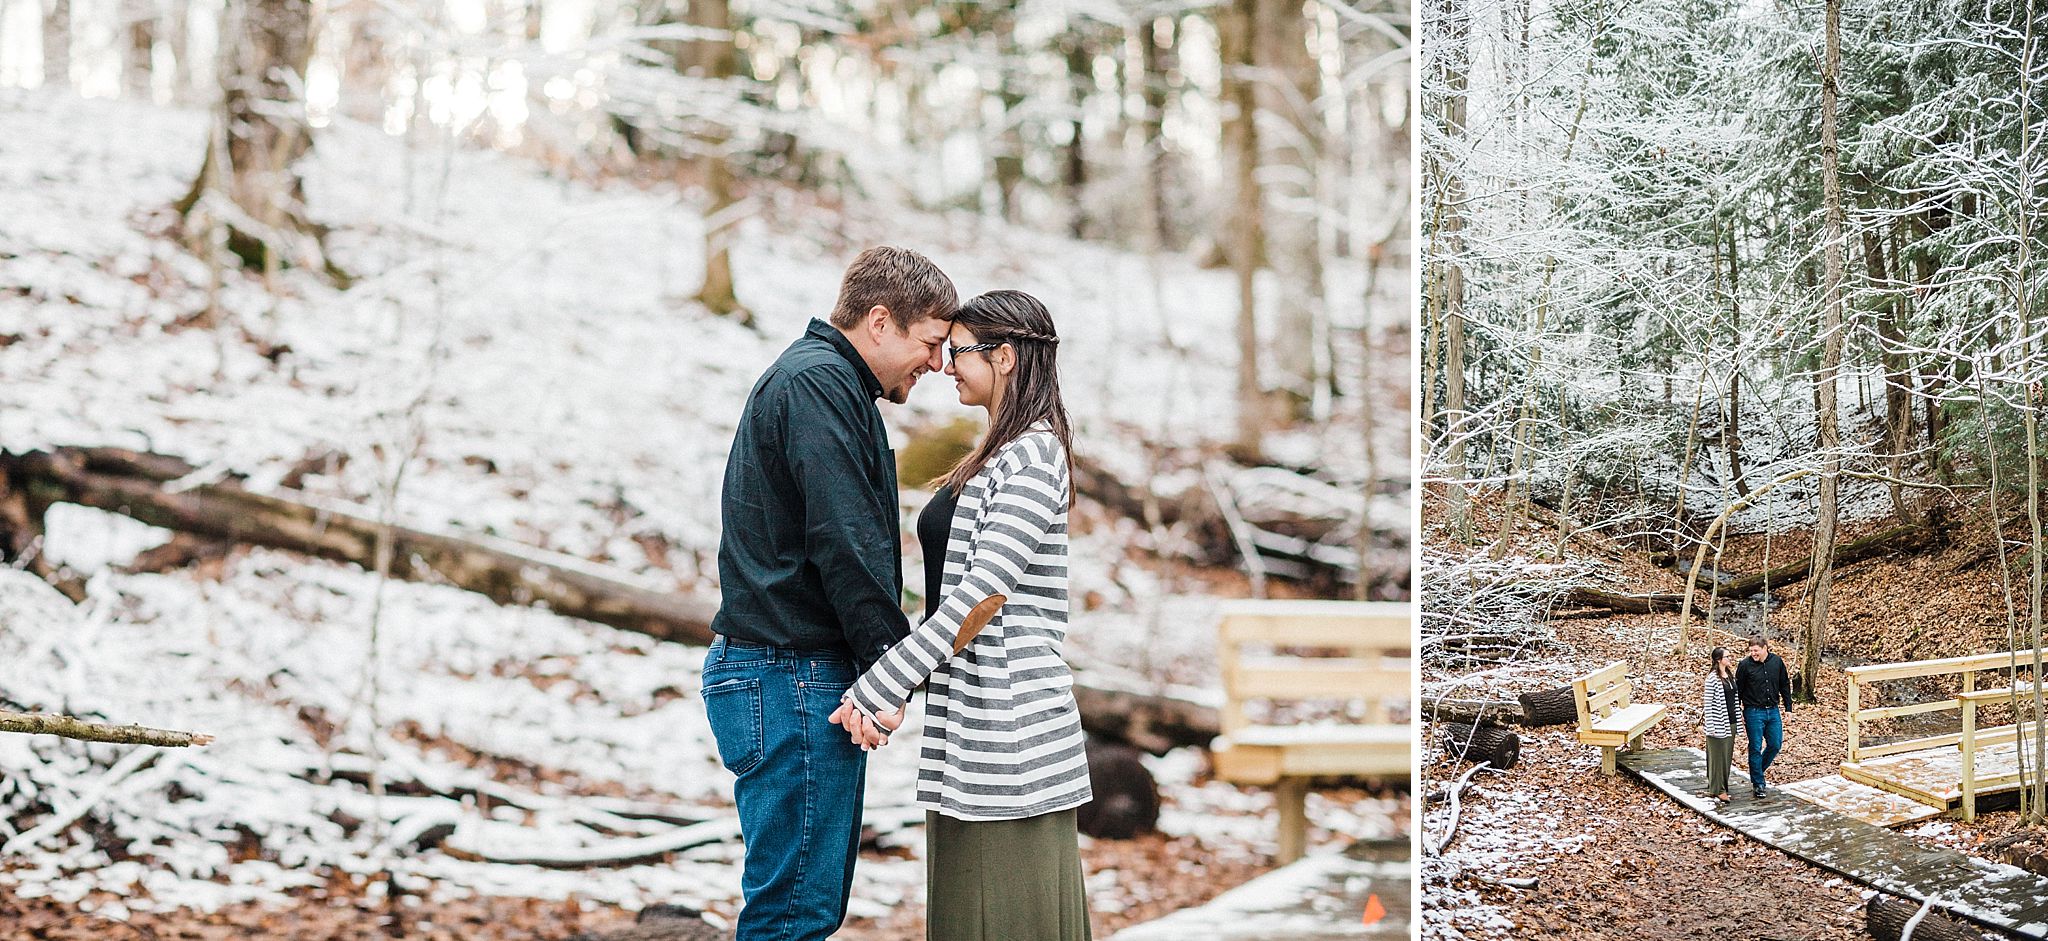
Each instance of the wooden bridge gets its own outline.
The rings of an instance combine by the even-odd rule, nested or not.
[[[2022,786],[2021,749],[2029,748],[2037,724],[2034,667],[2036,650],[1891,664],[1875,664],[1848,668],[1848,750],[1840,775],[1789,785],[1784,789],[1873,823],[1892,827],[1958,809],[1963,820],[1974,819],[1979,799],[2016,792]],[[1868,727],[1912,716],[1930,716],[1948,712],[1958,713],[1959,725],[1950,732],[1865,744]],[[1953,695],[1897,705],[1869,707],[1863,703],[1876,695],[1875,685],[1902,681],[1952,690]],[[1989,724],[1979,721],[1993,708],[2005,721]]]
[[[1719,806],[1706,797],[1704,754],[1693,748],[1626,751],[1619,761],[1624,768],[1698,813],[1777,849],[1887,893],[1916,901],[1936,896],[1947,911],[1977,923],[2028,938],[2048,939],[2048,880],[2012,866],[1971,857],[1946,848],[1922,844],[1901,833],[1784,793],[1761,801],[1744,796]]]

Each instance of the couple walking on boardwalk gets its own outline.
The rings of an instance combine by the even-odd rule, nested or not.
[[[809,941],[829,937],[844,921],[859,844],[867,750],[887,744],[914,689],[926,687],[916,800],[927,813],[928,938],[938,941],[1085,941],[1090,937],[1075,814],[1091,797],[1084,738],[1062,649],[1066,625],[1070,432],[1058,385],[1056,328],[1042,303],[1018,291],[993,291],[960,304],[951,281],[923,254],[880,246],[861,253],[847,270],[829,321],[815,320],[760,378],[748,398],[725,471],[719,561],[723,597],[702,674],[702,698],[722,764],[736,776],[735,798],[746,848],[738,941]],[[925,562],[926,618],[913,628],[903,613],[896,467],[876,400],[902,403],[923,374],[941,370],[954,379],[961,403],[988,411],[988,435],[942,479],[916,524]]]
[[[1708,794],[1717,801],[1731,800],[1728,786],[1735,730],[1739,726],[1748,732],[1747,764],[1754,798],[1767,797],[1766,772],[1782,747],[1784,719],[1792,710],[1791,687],[1788,668],[1762,635],[1750,638],[1746,656],[1738,658],[1725,648],[1716,648],[1710,653],[1711,665],[1703,685],[1704,729],[1707,740]]]

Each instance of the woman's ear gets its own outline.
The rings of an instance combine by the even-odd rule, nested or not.
[[[1000,375],[1007,376],[1013,373],[1017,363],[1015,347],[1006,343],[993,352],[994,354],[992,361]]]

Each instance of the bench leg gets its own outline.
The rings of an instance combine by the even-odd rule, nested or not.
[[[1617,750],[1615,746],[1602,746],[1602,772],[1608,776],[1614,776],[1617,772],[1616,760]]]
[[[1301,777],[1286,777],[1277,782],[1275,790],[1279,814],[1279,841],[1278,862],[1283,865],[1299,859],[1304,855],[1306,834],[1305,802],[1308,780]]]

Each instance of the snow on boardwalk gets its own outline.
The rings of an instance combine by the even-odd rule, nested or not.
[[[1920,901],[1934,894],[1953,914],[2026,937],[2048,939],[2048,881],[2018,868],[1971,857],[1949,849],[1921,844],[1909,837],[1780,792],[1760,802],[1743,796],[1719,807],[1700,794],[1705,790],[1704,755],[1697,749],[1679,748],[1623,752],[1620,765],[1698,813],[1767,845],[1890,894]]]
[[[1117,933],[1110,941],[1323,941],[1327,939],[1388,939],[1409,937],[1411,868],[1407,841],[1360,841],[1342,854],[1312,856],[1277,869],[1198,906]],[[1369,898],[1375,896],[1384,912],[1369,911]],[[1378,915],[1369,925],[1365,919]]]

